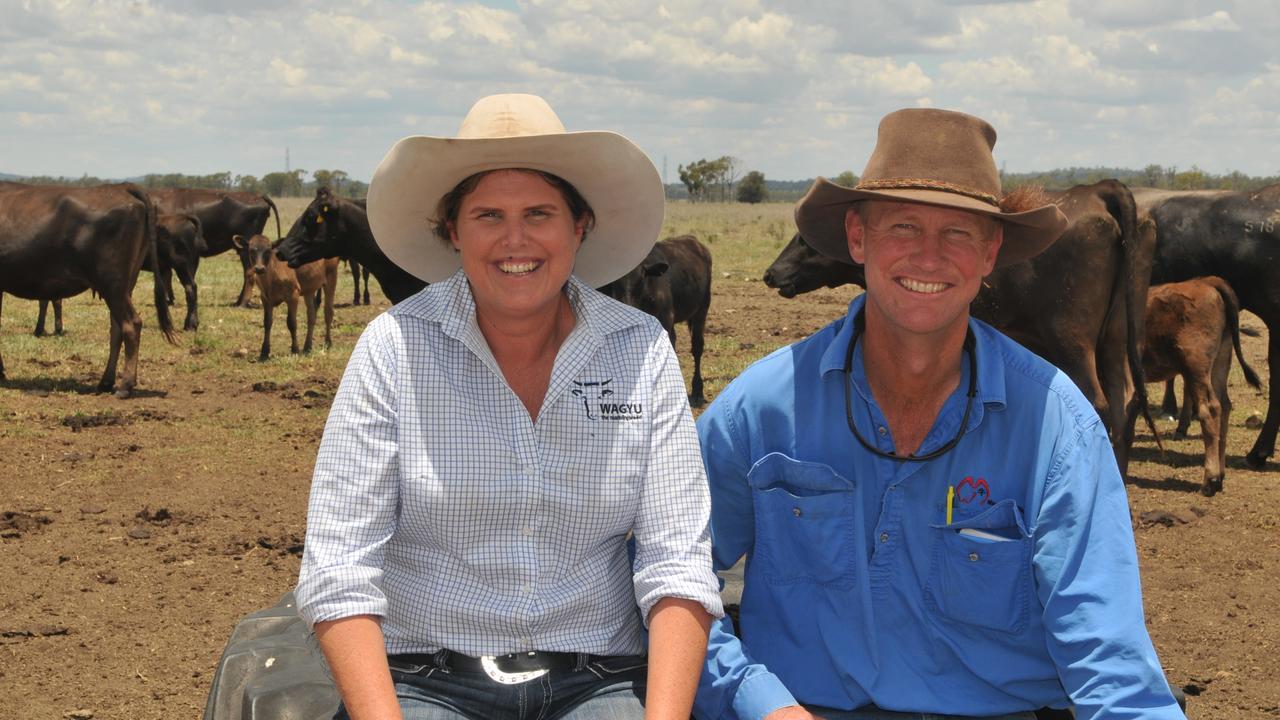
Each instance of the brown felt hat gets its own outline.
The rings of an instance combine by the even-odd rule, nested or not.
[[[877,143],[857,185],[851,189],[819,177],[795,208],[795,221],[804,241],[826,256],[851,264],[844,221],[850,203],[862,200],[881,200],[927,204],[972,211],[1004,222],[1004,239],[995,266],[1000,267],[1026,260],[1043,251],[1063,233],[1069,222],[1058,207],[1051,204],[1020,213],[1003,213],[1000,207],[1002,189],[992,150],[996,140],[996,130],[982,119],[959,112],[926,108],[898,110],[884,117],[879,126]]]

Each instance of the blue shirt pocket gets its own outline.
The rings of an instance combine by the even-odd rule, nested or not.
[[[935,540],[931,571],[926,591],[928,605],[945,620],[968,626],[1014,634],[1021,633],[1027,626],[1031,601],[1031,563],[1032,539],[1027,533],[1020,512],[1012,499],[1006,499],[978,515],[947,525],[933,525]],[[964,533],[965,528],[976,532]]]
[[[752,562],[758,564],[766,580],[772,585],[815,584],[842,589],[851,588],[856,578],[856,506],[855,483],[842,477],[827,465],[796,460],[779,453],[772,453],[760,459],[748,473],[748,481],[752,489],[756,534]]]

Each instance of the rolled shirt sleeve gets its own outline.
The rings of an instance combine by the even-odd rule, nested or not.
[[[710,486],[715,499],[712,511],[713,566],[716,571],[728,570],[754,545],[754,519],[751,492],[746,480],[748,468],[738,444],[730,396],[724,395],[700,417],[697,427]],[[700,719],[760,720],[774,710],[796,704],[796,699],[775,674],[749,656],[733,629],[730,619],[725,617],[711,627],[707,657],[695,700],[694,715]]]
[[[651,609],[662,597],[674,597],[699,602],[714,619],[723,616],[723,606],[718,591],[718,581],[712,569],[708,521],[710,506],[706,475],[678,361],[666,334],[662,333],[654,338],[645,368],[653,376],[649,407],[651,431],[648,470],[633,531],[636,542],[633,576],[635,599],[646,627]]]
[[[1137,557],[1126,494],[1107,436],[1099,423],[1085,428],[1061,447],[1050,472],[1037,524],[1034,565],[1047,635],[1047,648],[1059,670],[1061,681],[1072,701],[1077,719],[1184,718],[1174,701],[1145,628]]]
[[[397,361],[401,350],[395,317],[385,313],[367,327],[352,353],[329,414],[313,474],[303,560],[295,594],[299,615],[311,626],[318,622],[358,615],[386,616],[388,602],[380,587],[385,545],[395,529],[399,496],[396,409]]]

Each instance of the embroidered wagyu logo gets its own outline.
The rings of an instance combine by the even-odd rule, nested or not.
[[[979,505],[986,505],[990,499],[990,491],[987,481],[981,478],[966,477],[955,486],[955,497],[958,502],[965,504],[977,503]]]
[[[612,382],[612,378],[604,381],[593,381],[585,382],[573,381],[574,386],[571,390],[572,395],[582,399],[585,411],[588,419],[596,420],[600,419],[592,411],[593,405],[598,404],[603,405],[600,401],[614,394],[613,390],[607,387]]]

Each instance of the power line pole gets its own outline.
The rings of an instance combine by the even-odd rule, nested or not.
[[[285,158],[286,170],[286,174],[291,172],[289,149],[290,148],[286,147]]]

